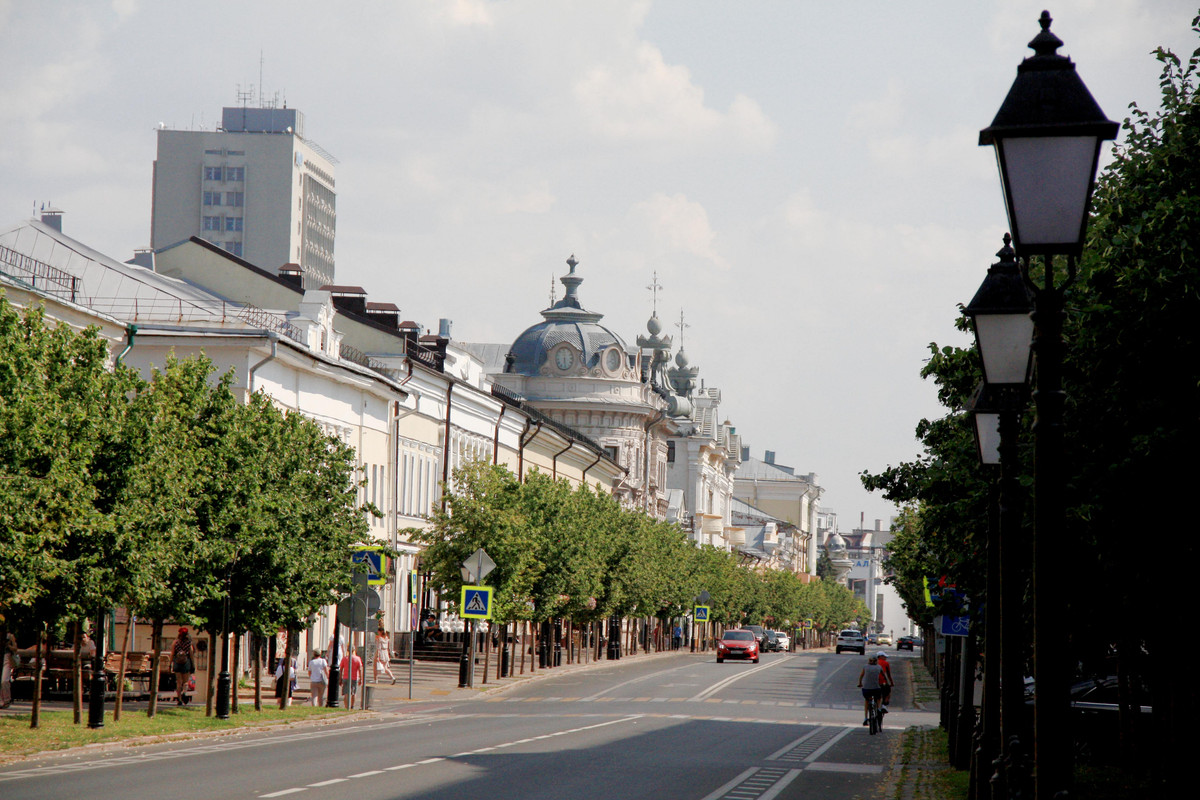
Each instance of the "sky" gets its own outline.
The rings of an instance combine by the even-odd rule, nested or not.
[[[843,531],[896,513],[889,501],[863,490],[858,475],[918,458],[917,421],[942,415],[934,385],[919,378],[931,344],[967,346],[970,340],[953,328],[958,304],[971,300],[1007,227],[993,154],[976,143],[1008,91],[1047,0],[892,2],[651,0],[377,2],[229,2],[0,0],[0,227],[18,223],[45,202],[65,211],[64,232],[122,261],[148,243],[156,128],[211,129],[242,91],[303,111],[307,137],[337,157],[337,277],[431,329],[450,318],[453,338],[469,342],[509,342],[538,321],[569,255],[579,259],[580,300],[632,345],[653,311],[650,287],[658,279],[657,314],[685,348],[706,386],[722,390],[722,412],[758,459],[769,449],[799,474],[815,473]],[[1198,0],[1058,0],[1052,29],[1107,116],[1120,122],[1131,104],[1157,106],[1160,44],[1185,57],[1200,44],[1191,28]]]

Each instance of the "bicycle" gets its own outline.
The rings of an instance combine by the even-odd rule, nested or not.
[[[882,730],[882,725],[883,713],[881,709],[881,695],[877,694],[870,698],[868,705],[868,720],[869,734],[874,735]]]

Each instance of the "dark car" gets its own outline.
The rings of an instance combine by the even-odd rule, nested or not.
[[[1117,756],[1120,743],[1118,681],[1114,675],[1106,678],[1085,680],[1073,685],[1070,690],[1071,721],[1075,756],[1081,762],[1098,763]],[[1152,708],[1149,704],[1136,707],[1134,728],[1140,738],[1148,736],[1152,720]],[[1027,724],[1032,726],[1036,686],[1028,680],[1025,687],[1026,707],[1029,715]],[[1149,698],[1144,687],[1138,694],[1143,698]]]
[[[778,633],[773,630],[766,630],[761,648],[764,652],[778,652],[783,650],[783,646]]]
[[[752,631],[760,647],[763,647],[765,639],[765,629],[760,625],[754,624],[742,625],[742,629]]]
[[[906,650],[913,651],[915,642],[914,637],[908,636],[902,636],[896,641],[896,650]]]
[[[748,659],[755,663],[759,663],[760,651],[758,642],[753,632],[745,629],[727,631],[717,645],[717,663],[721,663],[727,658],[737,658]]]

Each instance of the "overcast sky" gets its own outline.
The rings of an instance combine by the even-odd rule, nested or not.
[[[658,312],[670,333],[683,311],[686,349],[706,384],[723,390],[723,412],[759,459],[768,448],[799,473],[816,472],[843,531],[893,514],[890,503],[861,489],[857,475],[918,456],[914,427],[922,416],[939,416],[935,387],[918,377],[931,343],[967,344],[953,328],[956,311],[976,290],[1006,228],[993,155],[976,144],[1013,80],[1046,0],[903,2],[510,1],[506,2],[79,2],[0,0],[0,224],[16,223],[45,201],[64,209],[66,233],[121,260],[149,242],[154,128],[211,128],[241,91],[260,91],[305,113],[307,136],[338,158],[337,282],[364,286],[372,300],[396,302],[404,316],[434,329],[444,316],[462,341],[510,342],[536,321],[571,253],[580,261],[581,301],[632,344],[650,315],[652,275],[661,283]],[[1064,49],[1110,119],[1122,120],[1130,103],[1157,105],[1158,44],[1185,56],[1200,44],[1190,30],[1197,0],[1061,0],[1049,8]]]

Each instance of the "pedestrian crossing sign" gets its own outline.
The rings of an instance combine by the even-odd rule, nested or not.
[[[708,622],[710,607],[698,605],[694,607],[694,618],[696,622]]]
[[[460,617],[470,619],[487,619],[491,617],[491,610],[493,594],[493,587],[487,586],[480,586],[464,585],[461,590],[460,601]]]

